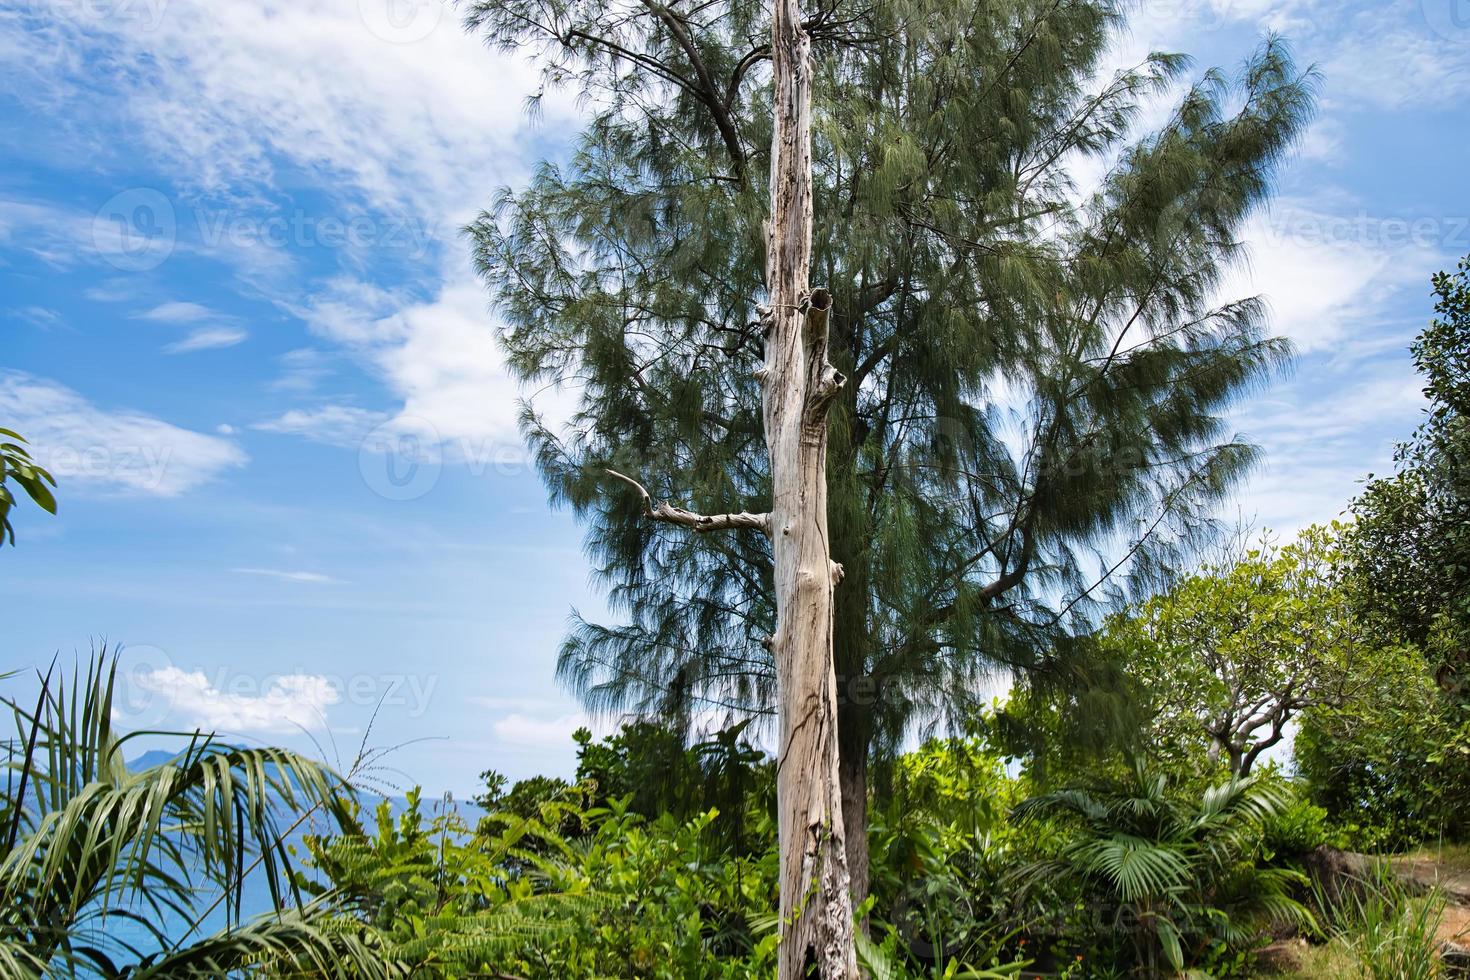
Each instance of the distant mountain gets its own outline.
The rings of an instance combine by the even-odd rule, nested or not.
[[[148,750],[126,764],[129,769],[136,772],[169,762],[176,754],[165,750]]]

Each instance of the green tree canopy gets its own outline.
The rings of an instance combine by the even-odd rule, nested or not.
[[[1294,542],[1283,546],[1266,539],[1229,562],[1209,565],[1127,614],[1112,618],[1098,640],[1107,659],[1127,666],[1148,725],[1147,743],[1156,751],[1186,765],[1206,758],[1224,762],[1233,776],[1247,776],[1263,753],[1286,738],[1288,724],[1307,708],[1343,708],[1358,701],[1390,663],[1399,662],[1397,649],[1356,612],[1344,575],[1337,542],[1342,526],[1306,528]]]
[[[1189,81],[1187,58],[1167,53],[1099,79],[1102,55],[1123,25],[1122,2],[895,0],[874,6],[836,0],[810,12],[816,77],[814,283],[832,290],[831,360],[849,379],[833,410],[829,458],[831,553],[847,572],[837,595],[835,647],[846,825],[863,827],[869,750],[893,748],[913,725],[943,722],[997,665],[1034,666],[1053,632],[1087,622],[1119,574],[1147,575],[1208,525],[1213,506],[1257,458],[1253,447],[1232,438],[1220,413],[1289,356],[1288,343],[1268,335],[1258,300],[1217,301],[1217,286],[1241,251],[1240,224],[1269,193],[1276,167],[1312,112],[1314,79],[1272,38],[1232,77],[1210,70]],[[761,362],[762,236],[770,135],[765,5],[757,0],[624,4],[601,0],[477,0],[467,20],[490,44],[539,57],[547,82],[585,92],[590,117],[566,163],[544,163],[524,191],[504,191],[471,228],[477,265],[503,316],[510,366],[527,383],[570,385],[581,407],[564,430],[528,409],[523,420],[551,495],[589,521],[587,544],[620,623],[576,621],[561,653],[559,673],[591,706],[686,718],[697,708],[763,714],[772,704],[773,669],[763,640],[773,632],[769,543],[760,536],[692,535],[645,522],[639,500],[602,476],[605,466],[638,476],[656,496],[705,513],[762,509],[769,492],[755,369]],[[1157,130],[1133,130],[1142,103],[1183,87]],[[1101,168],[1101,184],[1079,191],[1079,167]]]
[[[1436,316],[1411,346],[1416,367],[1425,380],[1424,393],[1429,402],[1427,417],[1411,439],[1398,446],[1395,474],[1371,479],[1352,507],[1356,520],[1347,542],[1365,605],[1388,617],[1399,631],[1426,652],[1443,685],[1464,695],[1470,692],[1470,519],[1470,355],[1470,260],[1467,256],[1453,273],[1440,272],[1433,277]]]

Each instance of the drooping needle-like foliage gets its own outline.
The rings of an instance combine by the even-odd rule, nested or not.
[[[1102,66],[1128,5],[1110,0],[900,0],[878,4],[832,0],[806,12],[814,59],[814,285],[831,290],[831,361],[849,380],[832,407],[828,464],[831,555],[846,571],[835,598],[835,644],[845,823],[863,827],[869,753],[893,748],[911,728],[968,708],[983,676],[999,666],[1034,667],[1056,631],[1080,625],[1127,575],[1146,577],[1207,527],[1213,508],[1257,458],[1253,447],[1231,436],[1222,413],[1288,358],[1288,343],[1269,334],[1262,302],[1218,294],[1227,273],[1243,254],[1242,224],[1269,194],[1276,169],[1312,112],[1314,79],[1276,38],[1268,39],[1234,77],[1212,70],[1191,78],[1187,58],[1163,53],[1113,73]],[[550,493],[589,521],[588,546],[622,623],[576,622],[561,655],[560,672],[591,707],[687,717],[698,708],[762,714],[773,706],[771,550],[762,535],[698,535],[646,521],[644,503],[603,472],[638,473],[654,498],[702,513],[764,509],[770,495],[755,370],[765,357],[759,312],[770,137],[767,5],[759,0],[627,4],[610,0],[477,0],[468,21],[490,44],[538,56],[549,81],[583,93],[591,115],[567,163],[542,165],[524,190],[504,192],[471,228],[477,263],[503,318],[511,368],[536,387],[560,381],[581,400],[567,429],[529,410],[524,421]],[[1156,128],[1138,131],[1140,109],[1157,98],[1173,106]],[[848,860],[861,892],[863,853]]]

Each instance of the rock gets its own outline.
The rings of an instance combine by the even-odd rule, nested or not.
[[[1328,901],[1335,905],[1340,902],[1344,894],[1361,893],[1362,883],[1370,876],[1373,859],[1368,855],[1338,849],[1323,845],[1307,853],[1303,858],[1303,864],[1308,875],[1319,888]]]
[[[1426,856],[1394,857],[1392,864],[1398,877],[1419,890],[1437,888],[1443,892],[1450,903],[1470,907],[1470,871]]]
[[[1255,957],[1255,966],[1258,973],[1270,975],[1283,975],[1300,973],[1305,963],[1309,944],[1303,939],[1298,937],[1275,942],[1257,951]]]

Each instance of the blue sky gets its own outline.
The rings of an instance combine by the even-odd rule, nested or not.
[[[392,762],[430,792],[472,790],[479,770],[569,772],[579,711],[551,677],[568,610],[600,611],[571,517],[549,510],[514,429],[518,390],[501,369],[488,297],[474,279],[457,229],[503,185],[521,183],[537,159],[561,153],[577,122],[572,96],[552,98],[535,125],[521,111],[534,72],[462,35],[452,10],[431,0],[0,0],[0,424],[26,432],[61,481],[59,517],[17,512],[19,547],[0,556],[0,592],[8,603],[1,668],[33,667],[102,639],[126,645],[127,724],[216,727],[234,738],[336,747],[349,760],[381,699],[371,744],[406,744]],[[1383,470],[1422,408],[1405,345],[1430,315],[1427,276],[1470,250],[1470,1],[1356,3],[1184,0],[1141,5],[1112,59],[1121,66],[1156,48],[1190,52],[1201,65],[1237,66],[1265,30],[1281,30],[1324,75],[1322,112],[1282,179],[1277,203],[1251,222],[1252,259],[1228,289],[1263,293],[1301,352],[1294,375],[1240,408],[1236,427],[1265,446],[1269,461],[1237,502],[1242,514],[1285,532],[1339,514],[1363,473]],[[533,393],[552,412],[565,395]]]

